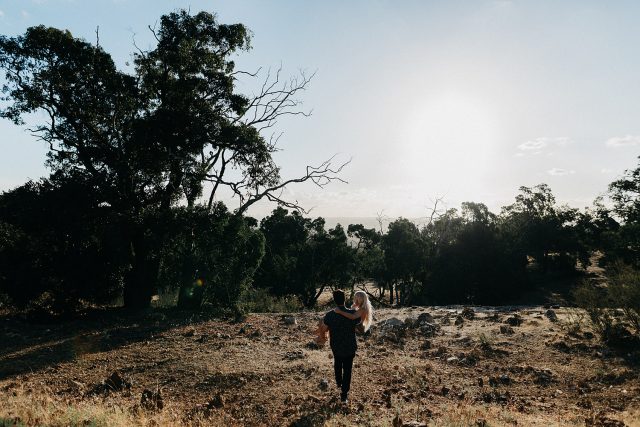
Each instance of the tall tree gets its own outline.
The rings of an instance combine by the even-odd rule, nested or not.
[[[321,187],[335,179],[344,165],[333,167],[330,159],[316,167],[308,166],[301,177],[284,181],[272,157],[278,139],[263,137],[263,132],[274,126],[279,117],[289,114],[303,114],[295,97],[310,81],[306,75],[282,83],[279,71],[273,78],[268,76],[259,94],[249,97],[235,92],[235,83],[242,72],[235,69],[232,54],[250,49],[249,32],[243,24],[226,25],[217,23],[215,15],[205,12],[192,15],[184,10],[161,16],[159,27],[151,30],[157,41],[155,48],[134,53],[134,74],[118,71],[111,57],[101,46],[73,37],[70,32],[43,26],[32,27],[19,37],[0,36],[0,67],[5,71],[6,83],[2,88],[8,105],[0,111],[0,116],[24,126],[24,116],[34,112],[44,112],[47,119],[31,128],[32,132],[49,145],[48,164],[55,172],[82,175],[96,193],[95,204],[110,207],[112,217],[118,218],[128,239],[129,267],[125,276],[124,292],[125,306],[147,307],[156,284],[159,270],[158,250],[166,239],[166,218],[171,207],[182,199],[192,206],[203,193],[204,183],[211,182],[212,189],[207,202],[211,208],[217,190],[226,186],[239,198],[236,214],[242,214],[257,201],[265,199],[291,206],[298,204],[281,199],[281,191],[286,184],[310,180]]]

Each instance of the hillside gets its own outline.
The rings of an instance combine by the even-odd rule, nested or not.
[[[3,318],[0,333],[0,417],[6,425],[277,425],[305,426],[326,425],[537,425],[640,426],[640,385],[638,348],[617,353],[601,346],[586,325],[582,312],[563,308],[549,311],[542,307],[507,309],[478,308],[435,308],[379,309],[371,335],[358,338],[360,348],[355,363],[350,405],[340,406],[332,379],[332,362],[329,348],[316,349],[308,344],[320,313],[300,313],[291,318],[276,314],[253,314],[241,323],[170,312],[153,312],[140,316],[106,313],[62,324],[36,325],[15,319]]]

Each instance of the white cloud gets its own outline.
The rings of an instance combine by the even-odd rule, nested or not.
[[[30,15],[27,11],[23,10],[21,12],[22,17],[25,19],[29,17]]]
[[[5,15],[3,11],[1,9],[0,11],[0,18],[3,18]]]
[[[566,137],[540,137],[525,142],[517,146],[518,149],[525,153],[530,154],[539,154],[545,149],[551,147],[564,147],[572,142],[570,138]]]
[[[606,145],[610,147],[617,147],[636,146],[640,145],[640,136],[636,135],[627,135],[620,137],[614,137],[610,138],[606,141]]]
[[[568,170],[560,168],[553,168],[547,171],[548,174],[554,176],[564,176],[572,174],[576,174],[574,170]]]

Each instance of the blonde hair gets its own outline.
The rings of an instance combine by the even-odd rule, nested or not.
[[[357,306],[362,313],[361,318],[364,329],[366,332],[370,327],[373,320],[373,308],[366,293],[362,291],[357,291],[354,295],[354,303],[351,307]]]

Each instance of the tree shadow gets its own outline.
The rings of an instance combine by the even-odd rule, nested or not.
[[[197,313],[174,310],[157,310],[134,314],[120,309],[94,310],[74,320],[62,321],[53,321],[45,323],[35,322],[17,316],[0,318],[0,344],[0,381],[24,374],[41,371],[75,359],[85,354],[104,352],[119,348],[134,343],[151,339],[156,335],[173,328],[210,320],[212,316],[202,313]]]

